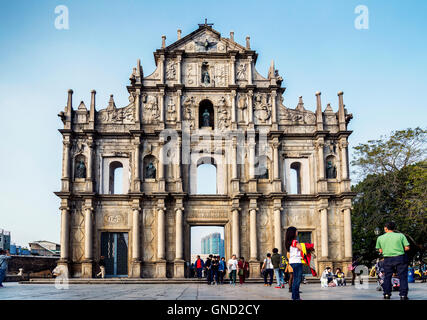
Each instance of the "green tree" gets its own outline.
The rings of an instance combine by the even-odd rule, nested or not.
[[[357,195],[353,201],[352,223],[353,233],[353,249],[354,255],[363,257],[363,263],[368,264],[378,256],[375,248],[376,237],[374,230],[379,227],[381,231],[385,221],[394,221],[397,225],[398,229],[405,234],[418,245],[425,247],[427,236],[427,215],[426,211],[427,203],[427,168],[425,143],[426,131],[420,128],[395,131],[390,137],[370,141],[366,144],[361,144],[356,147],[356,159],[351,163],[359,169],[361,181],[351,188]]]

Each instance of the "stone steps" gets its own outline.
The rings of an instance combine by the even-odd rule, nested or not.
[[[190,284],[201,283],[206,284],[206,279],[201,280],[194,278],[195,279],[187,278],[107,278],[103,279],[97,278],[69,278],[69,284]],[[19,284],[54,284],[56,279],[48,278],[34,278],[27,281],[20,281]],[[263,283],[263,278],[249,278],[251,279],[246,279],[245,283]],[[307,277],[306,280],[307,283],[320,283],[319,278]],[[376,278],[369,277],[369,282],[376,282]],[[351,278],[346,278],[348,284],[351,283]],[[228,283],[228,279],[226,279],[224,283]]]

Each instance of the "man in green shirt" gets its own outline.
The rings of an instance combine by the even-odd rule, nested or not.
[[[384,257],[384,270],[385,276],[383,285],[384,297],[386,299],[390,299],[392,288],[391,279],[394,272],[397,272],[400,282],[400,300],[407,300],[408,286],[408,263],[405,251],[409,251],[409,243],[405,236],[401,233],[394,232],[395,228],[395,223],[391,222],[386,222],[384,229],[385,233],[377,238],[376,247]]]

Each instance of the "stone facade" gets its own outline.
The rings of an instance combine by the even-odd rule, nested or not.
[[[177,42],[166,47],[166,38],[162,36],[162,47],[154,52],[157,69],[145,77],[139,59],[130,77],[129,105],[117,108],[112,94],[105,109],[96,110],[95,91],[92,91],[89,111],[83,101],[75,109],[72,105],[73,91],[69,89],[67,106],[59,115],[64,125],[60,131],[63,137],[63,166],[61,191],[56,193],[61,200],[61,257],[59,264],[68,266],[73,277],[93,277],[102,251],[102,233],[124,233],[127,277],[185,277],[186,261],[190,261],[190,230],[192,226],[215,225],[224,227],[226,258],[234,253],[249,258],[252,276],[259,276],[260,263],[273,246],[283,250],[286,227],[293,225],[309,236],[316,247],[315,263],[320,269],[328,265],[346,270],[352,256],[351,229],[351,198],[348,159],[347,125],[351,118],[344,107],[342,92],[338,93],[338,112],[334,112],[329,104],[322,112],[320,94],[316,92],[317,104],[316,112],[307,111],[301,96],[295,109],[284,106],[282,79],[272,61],[267,78],[256,72],[257,53],[250,48],[250,37],[246,38],[245,47],[235,42],[233,33],[225,39],[208,24],[201,24],[197,30],[182,38],[179,30]],[[217,194],[209,195],[196,194],[198,166],[204,162],[216,166]],[[122,192],[118,195],[114,187],[115,172],[119,167],[123,171]]]

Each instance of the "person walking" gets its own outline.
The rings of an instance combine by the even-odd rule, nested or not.
[[[234,285],[235,287],[236,279],[236,275],[238,266],[238,262],[235,254],[233,254],[231,259],[229,259],[228,264],[228,268],[230,280],[230,285]]]
[[[289,292],[292,292],[293,274],[293,270],[289,262],[290,254],[289,250],[287,253],[287,265],[285,271],[285,273],[288,285],[289,285]]]
[[[202,259],[201,260],[200,255],[197,255],[197,258],[195,262],[195,267],[198,280],[202,278],[202,272],[204,267],[204,263]]]
[[[219,262],[218,271],[219,279],[219,283],[222,284],[224,283],[224,277],[226,269],[225,257],[221,257],[221,260]]]
[[[218,278],[219,260],[219,258],[218,256],[214,256],[212,260],[212,268],[211,266],[212,272],[212,280],[217,286],[219,281]]]
[[[273,281],[273,276],[274,268],[271,259],[271,254],[269,253],[267,253],[266,258],[265,258],[262,266],[262,270],[264,275],[264,286],[271,286]],[[268,275],[270,277],[270,281],[268,283],[267,280]]]
[[[205,264],[206,276],[208,285],[210,285],[212,281],[212,259],[213,255],[211,253],[207,258],[205,262]]]
[[[237,270],[239,277],[239,284],[241,285],[244,283],[248,273],[249,269],[248,263],[246,262],[244,257],[240,257],[240,259],[238,263],[238,272]]]
[[[280,269],[281,261],[282,260],[277,248],[274,248],[273,250],[273,254],[271,257],[271,261],[273,265],[275,277],[276,277],[277,286],[274,288],[284,288],[284,282],[282,270]]]
[[[106,278],[105,277],[105,257],[103,256],[101,256],[98,265],[99,263],[100,272],[95,276],[97,277],[101,276],[102,279]]]
[[[301,300],[300,295],[300,286],[302,275],[302,271],[301,252],[302,248],[300,244],[298,243],[297,238],[298,232],[295,227],[288,227],[286,234],[285,241],[285,246],[290,255],[289,256],[289,263],[293,270],[292,295],[292,300]]]
[[[384,257],[384,274],[385,272],[383,288],[384,299],[390,299],[392,288],[391,280],[395,269],[396,270],[400,283],[399,294],[401,300],[408,300],[407,293],[408,295],[408,260],[405,251],[410,250],[408,239],[401,233],[395,232],[395,222],[387,222],[384,227],[385,234],[382,235],[377,238],[376,247]]]
[[[3,284],[2,284],[6,277],[8,268],[8,260],[12,258],[11,257],[10,254],[8,250],[0,250],[0,287],[3,287]]]

